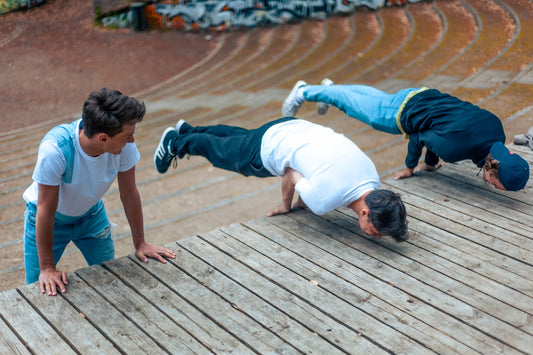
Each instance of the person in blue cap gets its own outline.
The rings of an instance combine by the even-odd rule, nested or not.
[[[435,89],[424,88],[407,88],[393,94],[389,94],[370,86],[360,85],[335,85],[330,79],[324,79],[320,85],[309,85],[301,80],[297,82],[284,102],[282,110],[283,116],[294,116],[305,101],[316,102],[318,114],[325,114],[331,104],[348,115],[365,123],[377,130],[393,134],[400,134],[409,139],[407,155],[405,161],[406,167],[393,175],[398,179],[411,176],[419,162],[424,146],[426,150],[424,161],[419,170],[435,171],[441,166],[440,159],[452,163],[468,159],[472,160],[478,167],[483,169],[483,179],[499,189],[517,192],[525,187],[529,178],[529,164],[517,154],[509,151],[504,145],[506,137],[500,119],[494,114],[471,103]]]

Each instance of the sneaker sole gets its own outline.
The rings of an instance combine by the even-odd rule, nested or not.
[[[181,127],[186,121],[182,119],[180,119],[176,124],[175,129],[179,136],[180,132],[179,131]]]
[[[156,160],[157,158],[157,154],[159,150],[159,147],[163,145],[164,139],[169,131],[175,130],[175,128],[173,127],[168,127],[163,133],[155,151],[153,159],[155,169],[159,171],[157,168]]]
[[[282,107],[282,112],[281,112],[283,117],[291,117],[295,115],[297,113],[298,109],[294,112],[289,112],[288,108],[287,108],[294,98],[298,89],[302,86],[307,85],[306,81],[300,80],[298,81],[297,81],[293,88],[285,100]]]

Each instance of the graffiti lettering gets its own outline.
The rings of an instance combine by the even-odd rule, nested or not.
[[[6,13],[12,11],[19,10],[23,10],[41,5],[46,1],[44,0],[0,0],[0,14],[2,13]]]
[[[366,7],[376,10],[384,6],[399,5],[409,2],[417,2],[423,0],[229,0],[225,1],[221,0],[164,0],[148,5],[144,8],[149,28],[178,28],[187,30],[196,29],[212,29],[232,27],[251,27],[266,24],[278,24],[308,18],[322,19],[332,14],[342,13],[346,14],[351,13],[359,7]],[[106,22],[115,24],[123,21],[113,21],[107,20]]]

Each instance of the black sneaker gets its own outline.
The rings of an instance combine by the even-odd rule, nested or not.
[[[174,127],[168,127],[163,133],[154,155],[154,164],[158,172],[162,174],[165,173],[173,162],[174,160],[174,167],[178,166],[177,165],[177,157],[172,151],[172,142],[176,139],[178,135]]]

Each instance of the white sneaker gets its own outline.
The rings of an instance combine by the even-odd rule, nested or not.
[[[322,102],[318,102],[317,105],[317,110],[318,114],[322,115],[326,114],[330,105],[326,103]],[[325,78],[321,83],[321,85],[328,86],[334,85],[333,81],[327,78]]]
[[[180,119],[177,123],[175,127],[175,129],[179,136],[181,126],[185,123],[187,122],[183,119]]]
[[[294,117],[303,102],[303,98],[297,98],[296,95],[299,88],[308,84],[304,80],[299,80],[294,86],[287,98],[285,100],[282,107],[282,117]]]

